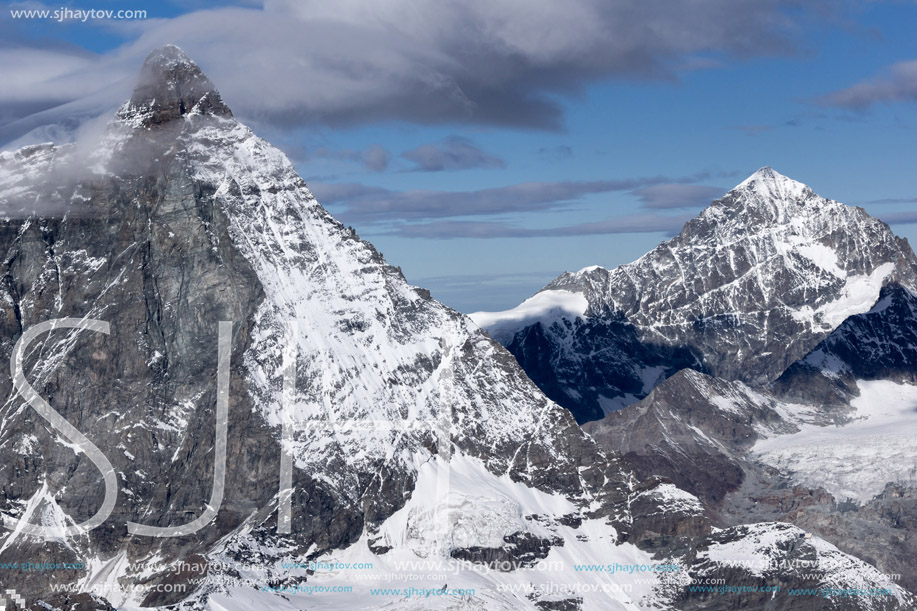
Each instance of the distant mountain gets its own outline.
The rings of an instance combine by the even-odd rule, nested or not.
[[[686,224],[680,234],[634,262],[609,270],[596,266],[559,276],[542,290],[545,294],[574,296],[584,304],[580,311],[563,315],[518,317],[518,309],[502,313],[478,313],[471,316],[512,351],[531,377],[548,395],[572,411],[582,423],[644,398],[656,384],[684,366],[722,378],[760,384],[775,380],[793,363],[802,358],[849,316],[867,311],[875,304],[883,287],[894,282],[909,287],[917,287],[917,259],[906,241],[895,236],[886,224],[869,216],[864,210],[818,196],[810,188],[763,167]]]

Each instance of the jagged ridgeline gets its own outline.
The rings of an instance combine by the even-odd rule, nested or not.
[[[32,604],[55,608],[165,607],[196,609],[327,608],[635,609],[677,604],[695,560],[711,571],[720,565],[697,550],[747,543],[754,532],[738,530],[711,540],[709,519],[697,498],[658,478],[638,479],[614,450],[603,450],[531,382],[510,354],[466,318],[413,287],[372,247],[321,208],[285,156],[236,120],[209,78],[177,47],[164,47],[147,57],[136,90],[96,142],[62,146],[40,145],[0,154],[0,248],[4,253],[0,350],[19,377],[0,380],[0,511],[6,519],[0,541],[1,582]],[[624,588],[602,571],[579,571],[576,566],[600,563],[654,564],[682,562],[686,572],[668,580],[658,574]],[[422,598],[370,591],[381,582],[439,593]],[[882,585],[863,562],[843,553],[845,571],[863,570],[866,584]],[[735,585],[754,581],[753,571],[729,567]],[[903,592],[887,600],[888,608],[905,608],[912,600]],[[365,570],[310,571],[309,563],[361,568]],[[546,580],[569,584],[565,591],[537,588]],[[43,563],[47,570],[9,569],[24,562]],[[819,541],[815,560],[836,554]]]

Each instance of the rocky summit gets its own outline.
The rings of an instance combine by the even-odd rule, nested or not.
[[[0,382],[0,514],[0,579],[32,608],[311,609],[603,609],[694,608],[693,576],[725,570],[735,587],[755,584],[759,573],[736,565],[733,549],[750,550],[777,561],[810,556],[832,585],[855,573],[861,586],[883,588],[888,580],[861,560],[818,538],[798,544],[798,529],[774,522],[714,531],[714,516],[699,498],[653,472],[641,477],[614,447],[604,448],[578,426],[571,412],[544,395],[509,352],[466,318],[411,285],[375,249],[321,207],[285,156],[238,121],[202,70],[177,47],[164,47],[148,56],[135,91],[96,141],[68,145],[40,145],[0,154],[0,247],[2,262],[0,350],[13,376]],[[726,355],[714,352],[702,328],[679,336],[696,283],[637,298],[636,293],[608,301],[612,272],[600,272],[588,284],[589,313],[623,311],[628,344],[655,368],[670,355],[711,371],[725,370]],[[802,304],[790,305],[781,319],[789,335],[797,325],[823,340],[847,286],[910,280],[910,260],[880,224],[850,212],[874,233],[882,249],[829,269],[810,264],[814,280],[834,290],[802,317]],[[604,566],[664,564],[680,571],[610,578]],[[719,221],[687,228],[682,242],[718,244]],[[738,274],[768,239],[762,235],[745,246],[746,260],[722,259],[723,273]],[[645,264],[661,275],[677,274],[679,256],[661,251]],[[674,308],[666,326],[649,340],[649,313]],[[909,592],[882,598],[882,609],[914,608]],[[784,608],[831,609],[823,598],[809,596]],[[755,590],[744,597],[753,608],[764,608],[772,593]],[[798,205],[816,208],[823,201],[800,191]],[[704,609],[727,609],[731,599],[713,597]],[[755,360],[736,340],[725,351]],[[740,206],[727,199],[718,205],[726,217]],[[765,333],[754,341],[774,348],[778,342]],[[844,609],[876,608],[852,598]],[[791,585],[793,577],[774,576],[775,584]],[[842,237],[825,221],[823,235]],[[761,303],[775,297],[762,289]]]

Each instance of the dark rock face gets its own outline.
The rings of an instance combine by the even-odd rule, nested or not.
[[[694,547],[698,541],[711,531],[711,521],[697,498],[679,489],[666,479],[656,476],[652,476],[637,486],[631,500],[630,507],[634,517],[634,535],[630,540],[642,548],[660,555],[681,555]]]
[[[899,590],[888,580],[881,589],[857,587],[859,577],[867,577],[850,572],[853,568],[837,550],[817,540],[804,539],[804,531],[790,525],[778,524],[733,527],[711,534],[699,545],[690,562],[689,574],[693,584],[682,588],[675,605],[683,611],[750,609],[773,611],[851,610],[867,608],[885,610],[910,608],[911,601],[905,597],[899,598],[890,592]],[[723,554],[732,559],[722,562]]]
[[[498,548],[486,548],[478,546],[454,549],[451,553],[452,557],[458,559],[486,565],[497,570],[509,571],[524,567],[534,566],[538,561],[547,557],[552,547],[564,545],[563,539],[556,537],[552,539],[540,538],[525,532],[518,532],[504,537],[505,546]]]
[[[859,396],[857,380],[888,380],[913,384],[917,359],[915,333],[917,321],[914,293],[909,289],[893,283],[883,288],[875,306],[865,313],[852,316],[772,384],[754,388],[739,382],[729,382],[685,369],[657,386],[645,400],[583,427],[604,446],[618,450],[639,478],[661,475],[700,498],[717,526],[753,521],[790,522],[826,538],[842,550],[866,560],[885,573],[899,575],[896,586],[911,590],[917,587],[917,574],[910,559],[917,553],[910,534],[917,505],[913,488],[889,483],[884,493],[864,504],[846,503],[825,491],[800,485],[792,477],[760,463],[749,451],[758,438],[796,432],[797,423],[785,419],[787,413],[807,408],[807,421],[829,428],[849,423],[854,410],[849,403]],[[698,605],[712,604],[718,593],[699,598]]]
[[[6,359],[23,330],[45,320],[70,316],[104,319],[113,331],[107,336],[89,331],[55,331],[37,343],[22,365],[28,379],[51,405],[106,453],[119,475],[120,498],[108,523],[76,542],[87,557],[113,555],[124,549],[133,561],[158,551],[166,561],[179,557],[188,547],[187,539],[139,540],[126,532],[126,521],[162,526],[183,524],[200,513],[209,499],[213,470],[218,320],[234,320],[228,435],[226,493],[218,521],[200,532],[195,547],[206,548],[277,494],[266,482],[276,480],[279,456],[276,434],[255,412],[251,396],[242,382],[247,374],[243,363],[255,312],[264,294],[256,275],[229,238],[229,219],[213,199],[202,196],[200,187],[189,178],[181,156],[169,150],[175,126],[163,125],[160,131],[145,132],[125,148],[128,156],[139,150],[151,152],[141,174],[124,167],[120,176],[100,176],[74,186],[67,198],[79,203],[78,213],[61,218],[31,218],[0,223],[3,285],[2,351]],[[18,514],[22,503],[39,494],[43,479],[51,490],[80,491],[54,498],[61,511],[79,523],[92,515],[101,503],[103,490],[97,468],[61,443],[61,438],[12,391],[10,377],[0,377],[0,394],[8,398],[0,412],[4,425],[0,441],[0,502],[5,514]],[[164,97],[165,83],[157,89],[156,123],[166,122],[180,95],[196,95],[205,79],[195,65],[189,76],[190,93]],[[350,541],[361,532],[361,520],[353,519],[347,528],[321,528],[321,535],[303,537],[334,546]],[[3,553],[5,558],[30,557],[36,544],[20,539]],[[166,77],[156,55],[145,67],[145,73]],[[302,481],[300,490],[321,494],[323,485]],[[67,554],[66,546],[51,550],[51,558]],[[40,594],[40,575],[34,582]]]
[[[151,53],[147,58],[141,71],[136,88],[128,104],[118,113],[121,117],[138,122],[145,127],[167,123],[189,113],[228,117],[233,116],[214,85],[192,61],[177,47],[170,45]]]
[[[736,513],[734,519],[747,519],[752,514],[763,520],[777,520],[790,522],[834,543],[841,550],[864,560],[886,575],[895,576],[892,580],[896,587],[912,592],[917,588],[917,573],[914,569],[913,556],[917,553],[911,533],[917,522],[917,492],[912,488],[889,483],[883,493],[862,506],[852,503],[839,503],[830,495],[822,491],[811,491],[798,486],[790,486],[785,480],[754,491],[742,491],[756,504],[753,512]]]
[[[535,602],[535,606],[540,610],[547,611],[580,611],[582,608],[583,599],[579,597],[572,598],[566,598],[558,600],[539,600]]]
[[[784,422],[773,408],[774,400],[765,397],[740,383],[728,382],[690,370],[682,370],[655,388],[646,399],[623,410],[610,414],[601,421],[589,423],[584,427],[599,443],[622,453],[627,463],[642,479],[657,475],[667,477],[679,487],[696,495],[711,508],[718,507],[729,492],[737,490],[745,479],[744,454],[758,438],[756,424],[789,432],[796,428]],[[719,399],[730,401],[728,410],[717,403]]]
[[[561,319],[550,324],[536,323],[517,332],[506,346],[529,376],[548,397],[569,410],[580,424],[601,418],[606,414],[642,399],[659,381],[686,367],[702,368],[699,362],[687,349],[677,349],[666,346],[654,346],[641,342],[636,328],[625,320],[611,316],[607,319]]]
[[[787,369],[774,383],[774,389],[783,396],[795,400],[834,403],[848,401],[858,393],[855,387],[855,380],[890,380],[902,383],[917,383],[917,297],[913,291],[897,284],[884,287],[875,305],[867,312],[848,318],[810,353]]]
[[[48,611],[115,611],[115,608],[110,605],[103,599],[86,594],[59,594],[42,598],[38,604],[44,609]]]
[[[773,407],[780,399],[766,391],[755,391],[685,370],[663,383],[644,401],[584,427],[603,445],[621,448],[625,461],[641,479],[657,474],[669,478],[681,488],[696,495],[703,503],[715,527],[758,521],[790,522],[831,542],[840,549],[870,563],[884,573],[900,576],[894,585],[912,592],[917,585],[917,573],[911,560],[916,552],[911,533],[917,513],[917,490],[890,483],[883,494],[862,505],[841,502],[822,489],[812,489],[794,482],[791,477],[759,462],[748,451],[761,430],[771,435],[793,432],[795,424],[783,420]],[[845,412],[825,408],[821,422],[828,427],[845,420]],[[646,513],[632,505],[635,517]]]
[[[686,224],[681,233],[635,262],[609,271],[598,268],[582,275],[564,274],[545,288],[583,291],[591,305],[587,313],[620,312],[641,331],[641,339],[696,349],[712,376],[758,384],[772,380],[811,350],[850,314],[837,312],[842,303],[852,309],[868,307],[859,295],[851,299],[848,286],[870,286],[874,302],[882,285],[897,281],[917,287],[917,259],[906,241],[896,237],[883,222],[868,216],[865,211],[819,197],[809,188],[765,167]]]

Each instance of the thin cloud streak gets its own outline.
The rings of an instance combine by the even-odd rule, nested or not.
[[[886,198],[866,201],[861,203],[863,205],[883,205],[894,204],[913,203],[917,203],[917,197],[913,197],[909,198]]]
[[[664,209],[695,208],[707,206],[710,202],[726,193],[727,189],[709,186],[680,184],[660,184],[640,188],[634,191],[641,201],[644,208],[653,209]]]
[[[481,168],[504,168],[507,164],[498,157],[485,152],[468,139],[456,136],[452,136],[438,143],[427,144],[402,153],[401,157],[415,163],[411,171],[430,172],[451,171]]]
[[[917,60],[897,62],[890,66],[880,75],[868,80],[856,84],[848,88],[828,94],[816,100],[820,104],[827,106],[833,106],[856,110],[864,110],[879,103],[917,102]]]
[[[590,194],[629,190],[647,183],[647,179],[639,180],[609,181],[532,182],[466,192],[451,192],[427,190],[415,190],[399,192],[370,188],[363,192],[352,185],[342,192],[353,195],[345,200],[341,198],[341,192],[331,194],[332,204],[345,204],[345,208],[336,215],[344,218],[367,221],[394,220],[415,220],[464,216],[489,215],[550,210],[565,206]],[[312,188],[322,202],[323,185],[316,185]]]
[[[400,192],[352,183],[343,184],[311,183],[310,187],[321,203],[341,208],[334,213],[340,218],[364,223],[491,215],[555,210],[579,202],[588,195],[639,190],[651,186],[672,183],[672,177],[658,176],[619,180],[531,182],[501,187],[459,192],[424,190],[415,190]],[[653,195],[647,192],[640,198],[659,207],[663,199],[661,194]],[[674,181],[681,182],[700,180],[709,177],[709,173],[705,172]],[[686,189],[694,198],[684,206],[697,204],[698,190]],[[721,195],[724,191],[704,186],[704,193]],[[670,185],[670,194],[688,185]]]
[[[880,217],[881,220],[889,224],[917,224],[917,211],[904,211],[893,213],[885,214]]]
[[[384,234],[408,238],[442,239],[473,238],[487,239],[504,238],[568,237],[575,236],[633,233],[664,233],[670,236],[675,235],[693,215],[666,216],[655,214],[641,214],[610,218],[602,221],[577,224],[552,228],[525,228],[501,222],[473,221],[436,221],[429,223],[402,225]]]
[[[367,170],[379,172],[387,169],[390,161],[391,155],[387,150],[380,146],[374,145],[364,151],[347,149],[339,150],[335,150],[322,147],[310,151],[306,151],[301,161],[307,161],[312,158],[319,159],[326,159],[351,162],[361,164]]]
[[[554,161],[560,161],[572,158],[574,154],[572,147],[565,145],[560,145],[552,147],[543,147],[537,150],[537,156]]]

